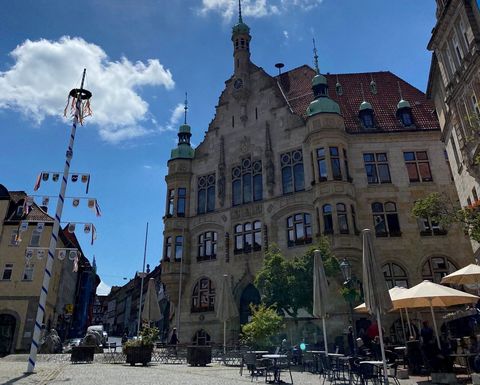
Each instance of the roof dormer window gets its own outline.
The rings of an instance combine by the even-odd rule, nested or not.
[[[398,117],[403,125],[403,126],[408,127],[413,125],[413,120],[412,111],[410,103],[402,98],[397,105],[397,113],[396,111],[397,119]]]
[[[409,110],[405,110],[401,112],[400,117],[401,120],[403,125],[407,127],[412,125],[413,123],[411,113]]]
[[[368,111],[370,112],[363,113],[361,118],[363,126],[366,128],[373,128],[373,116],[372,112]]]
[[[373,108],[371,104],[367,101],[363,101],[360,106],[359,109],[359,117],[364,128],[373,128],[374,126]]]

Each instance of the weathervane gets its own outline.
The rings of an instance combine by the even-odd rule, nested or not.
[[[243,23],[241,11],[241,0],[238,0],[239,16],[239,23]]]
[[[184,123],[186,126],[187,122],[187,118],[188,104],[187,92],[185,92],[185,96],[184,109]]]
[[[314,61],[314,63],[315,69],[317,73],[318,74],[320,73],[319,69],[318,60],[318,55],[315,42],[315,38],[312,38],[313,42]]]

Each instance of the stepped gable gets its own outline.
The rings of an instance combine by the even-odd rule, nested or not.
[[[378,72],[357,73],[345,74],[324,74],[328,81],[329,91],[329,97],[338,103],[345,121],[346,130],[350,133],[410,131],[415,130],[440,130],[439,122],[435,113],[433,103],[427,99],[424,93],[390,72]],[[314,98],[311,88],[311,82],[316,72],[306,64],[275,77],[279,83],[286,98],[294,113],[306,119],[306,109]],[[361,84],[363,84],[365,100],[373,106],[376,129],[363,129],[358,115],[359,107],[363,100]],[[398,82],[400,85],[403,98],[411,104],[414,123],[414,127],[405,127],[396,116],[397,107],[400,97]],[[343,89],[343,95],[337,95],[336,89],[337,78]],[[370,89],[370,83],[372,79],[376,82],[377,93],[373,94]]]

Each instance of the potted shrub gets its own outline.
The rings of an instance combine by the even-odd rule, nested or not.
[[[142,363],[145,367],[151,360],[154,344],[158,337],[159,333],[158,329],[154,327],[145,326],[142,330],[138,339],[132,340],[127,341],[123,346],[123,351],[126,356],[126,362],[133,366],[137,363]]]

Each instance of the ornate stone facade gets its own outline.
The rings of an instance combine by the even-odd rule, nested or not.
[[[348,258],[357,277],[361,277],[362,245],[358,230],[374,227],[377,253],[389,283],[413,285],[433,275],[436,280],[454,266],[459,267],[471,262],[472,254],[468,241],[459,228],[453,227],[444,231],[427,220],[419,222],[410,214],[414,201],[434,191],[442,191],[454,197],[455,192],[446,160],[438,121],[431,113],[433,107],[423,93],[389,72],[355,74],[321,75],[308,66],[303,66],[273,77],[250,61],[249,43],[251,38],[248,27],[241,21],[233,29],[234,71],[220,97],[215,116],[192,158],[173,156],[168,163],[167,196],[162,267],[162,280],[166,285],[166,291],[176,308],[176,317],[181,342],[208,340],[221,343],[223,330],[215,314],[215,288],[219,288],[223,273],[231,276],[235,299],[241,316],[229,323],[229,343],[237,338],[241,322],[248,320],[248,303],[259,299],[253,284],[255,273],[262,265],[266,247],[275,243],[288,258],[303,254],[323,234],[328,236],[337,258]],[[338,292],[342,281],[331,279],[330,332],[340,334],[348,324],[348,308]],[[308,335],[312,320],[307,320],[295,330],[292,339]]]

